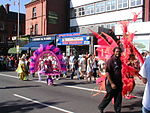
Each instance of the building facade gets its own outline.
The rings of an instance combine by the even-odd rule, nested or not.
[[[13,36],[17,36],[17,32],[18,20],[18,13],[10,11],[9,8],[10,5],[8,4],[6,4],[5,7],[2,5],[0,5],[0,54],[2,54],[7,53],[8,49],[14,46],[15,46],[15,45],[16,41],[15,43],[12,39]],[[24,35],[25,33],[25,14],[21,14],[20,12],[20,35]]]
[[[67,0],[32,0],[31,2],[25,5],[26,9],[26,35],[41,35],[41,36],[45,35],[61,33],[69,32],[69,1]]]
[[[150,11],[149,4],[150,4],[149,0],[83,0],[76,2],[76,0],[71,0],[70,3],[70,32],[78,32],[89,33],[89,31],[87,28],[93,29],[93,30],[97,32],[99,27],[102,27],[115,30],[114,29],[115,24],[119,24],[119,21],[129,20],[129,21],[133,19],[134,14],[138,14],[138,18],[137,22],[139,22],[150,21]]]

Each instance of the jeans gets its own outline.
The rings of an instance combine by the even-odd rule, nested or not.
[[[142,113],[150,113],[149,109],[148,111],[145,107],[142,107]]]

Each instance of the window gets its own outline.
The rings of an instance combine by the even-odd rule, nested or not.
[[[70,32],[79,32],[79,28],[77,27],[71,27],[70,30]]]
[[[33,35],[33,25],[31,25],[30,28],[30,35]]]
[[[85,15],[95,14],[94,13],[94,4],[89,5],[85,6]]]
[[[110,24],[106,24],[106,28],[110,29],[111,28]]]
[[[106,11],[109,11],[116,10],[116,0],[110,0],[106,2]]]
[[[76,17],[75,14],[75,9],[70,9],[70,18],[72,18]]]
[[[74,13],[75,17],[78,17],[78,9],[76,9],[78,8],[74,9]]]
[[[129,7],[128,6],[128,0],[118,0],[118,9],[121,9]]]
[[[104,28],[105,28],[105,24],[100,24],[99,27]]]
[[[99,2],[101,3],[96,3],[95,6],[95,13],[98,13],[105,12],[105,2]]]
[[[35,18],[36,16],[36,7],[34,7],[32,11],[32,17]]]
[[[13,26],[13,31],[17,31],[17,25],[15,23]]]
[[[4,34],[0,35],[1,39],[0,37],[0,42],[5,42],[6,38]]]
[[[143,0],[131,0],[130,3],[131,8],[132,7],[142,5],[143,4]]]
[[[84,16],[85,14],[85,8],[83,7],[81,7],[77,10],[79,10],[78,15],[80,16]]]
[[[79,27],[79,32],[82,34],[86,34],[87,32],[87,31],[86,27]]]
[[[38,33],[38,24],[35,24],[35,35],[39,34]]]

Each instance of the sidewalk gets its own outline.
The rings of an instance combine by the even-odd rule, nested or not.
[[[145,84],[141,81],[143,80],[141,80],[137,77],[133,77],[135,78],[135,82],[137,85],[141,85],[145,86]]]

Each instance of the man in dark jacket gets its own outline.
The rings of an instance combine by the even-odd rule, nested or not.
[[[121,113],[121,109],[122,97],[122,73],[121,75],[122,64],[120,59],[121,53],[121,48],[117,47],[115,47],[113,51],[114,53],[111,58],[107,61],[107,66],[106,70],[108,73],[107,79],[106,82],[106,89],[107,93],[102,101],[99,105],[98,107],[100,111],[100,113],[103,113],[103,111],[110,102],[112,99],[113,97],[114,99],[114,107],[115,113]]]

